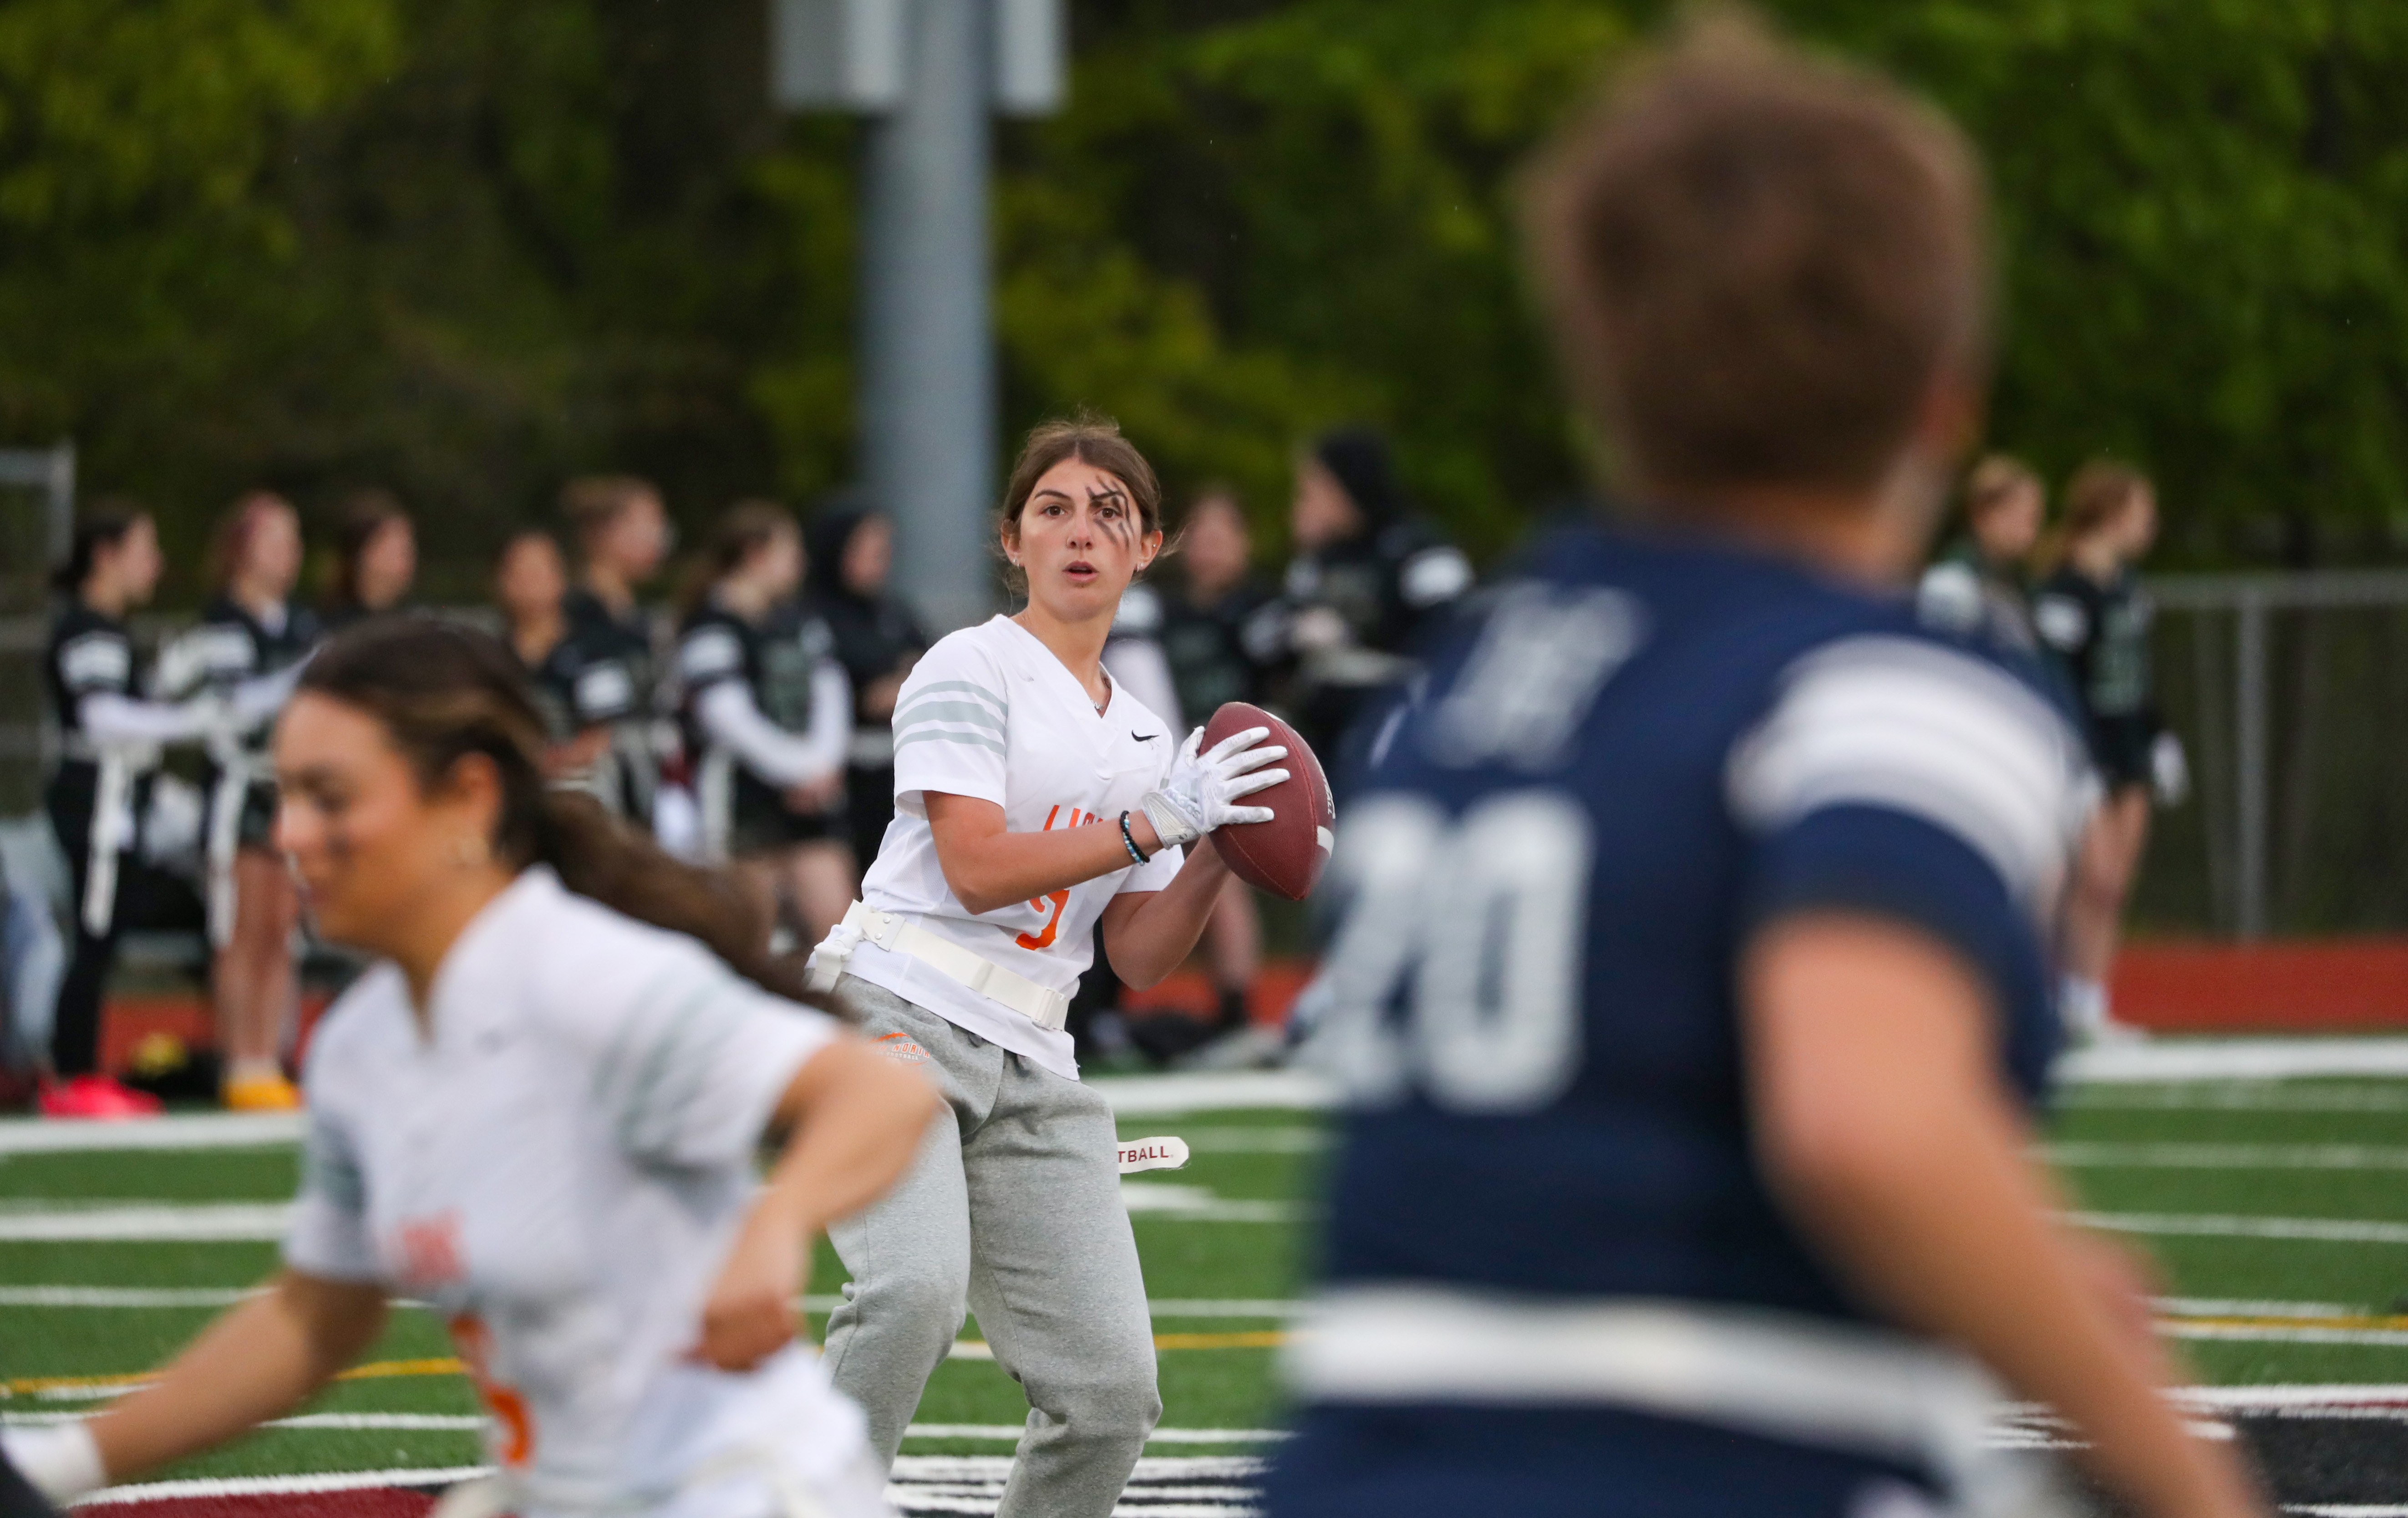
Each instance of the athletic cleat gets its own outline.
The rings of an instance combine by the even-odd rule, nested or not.
[[[222,1106],[232,1111],[289,1111],[300,1110],[304,1102],[299,1089],[281,1074],[229,1078],[222,1086]]]
[[[62,1120],[122,1121],[156,1116],[164,1106],[157,1097],[130,1089],[110,1078],[97,1073],[76,1076],[62,1081],[45,1082],[39,1093],[38,1105],[42,1116]]]

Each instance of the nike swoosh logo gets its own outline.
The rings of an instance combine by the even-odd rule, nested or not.
[[[1138,741],[1152,741],[1159,739],[1163,735],[1158,734],[1140,734],[1133,731],[1131,737]]]

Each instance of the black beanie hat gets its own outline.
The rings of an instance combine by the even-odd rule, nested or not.
[[[1389,449],[1382,437],[1366,425],[1340,427],[1325,434],[1314,446],[1314,456],[1337,479],[1371,530],[1378,530],[1402,515],[1407,506],[1394,473]]]

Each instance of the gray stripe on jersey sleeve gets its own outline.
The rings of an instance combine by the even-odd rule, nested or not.
[[[959,721],[989,728],[999,735],[1004,731],[1009,704],[997,694],[970,680],[936,681],[912,693],[894,717],[896,726],[924,719]]]
[[[936,681],[915,692],[893,720],[894,748],[898,752],[913,743],[942,742],[986,750],[998,755],[1006,755],[1006,717],[1009,707],[1002,696],[983,686],[968,680]]]
[[[300,1192],[315,1196],[345,1213],[359,1215],[366,1211],[366,1189],[364,1177],[345,1138],[322,1113],[311,1113],[304,1138]]]
[[[740,992],[732,982],[710,976],[685,993],[670,1010],[654,1014],[648,1010],[676,993],[673,983],[657,983],[638,999],[649,1011],[638,1017],[597,1067],[596,1095],[624,1148],[636,1154],[658,1153],[672,1148],[687,1118],[708,1098],[715,1053],[738,1015]]]

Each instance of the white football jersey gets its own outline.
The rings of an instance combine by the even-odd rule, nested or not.
[[[373,967],[337,1003],[314,1037],[305,1077],[309,1119],[304,1177],[284,1253],[294,1268],[317,1277],[380,1283],[429,1304],[445,1318],[489,1410],[492,1453],[519,1485],[522,1518],[613,1511],[685,1518],[774,1512],[777,1482],[819,1482],[865,1454],[862,1415],[831,1388],[810,1348],[790,1345],[752,1374],[724,1374],[693,1360],[703,1303],[756,1189],[752,1161],[766,1124],[793,1075],[834,1037],[831,1019],[752,987],[692,939],[638,923],[566,890],[549,868],[531,867],[472,922],[445,958],[432,991],[431,1036],[421,1036],[402,975],[389,963]]]
[[[1166,888],[1183,862],[1180,848],[1165,848],[1150,860],[983,914],[972,914],[952,895],[939,862],[922,795],[930,791],[982,798],[999,805],[1011,833],[1091,824],[1111,827],[1167,777],[1180,740],[1159,716],[1117,681],[1100,715],[1077,678],[1031,632],[1000,615],[939,640],[920,660],[899,692],[894,722],[896,811],[862,886],[866,905],[913,919],[924,929],[1067,996],[1091,962],[1095,924],[1115,895]],[[1065,1078],[1078,1077],[1070,1036],[1037,1024],[910,957],[864,942],[853,952],[848,970]]]

